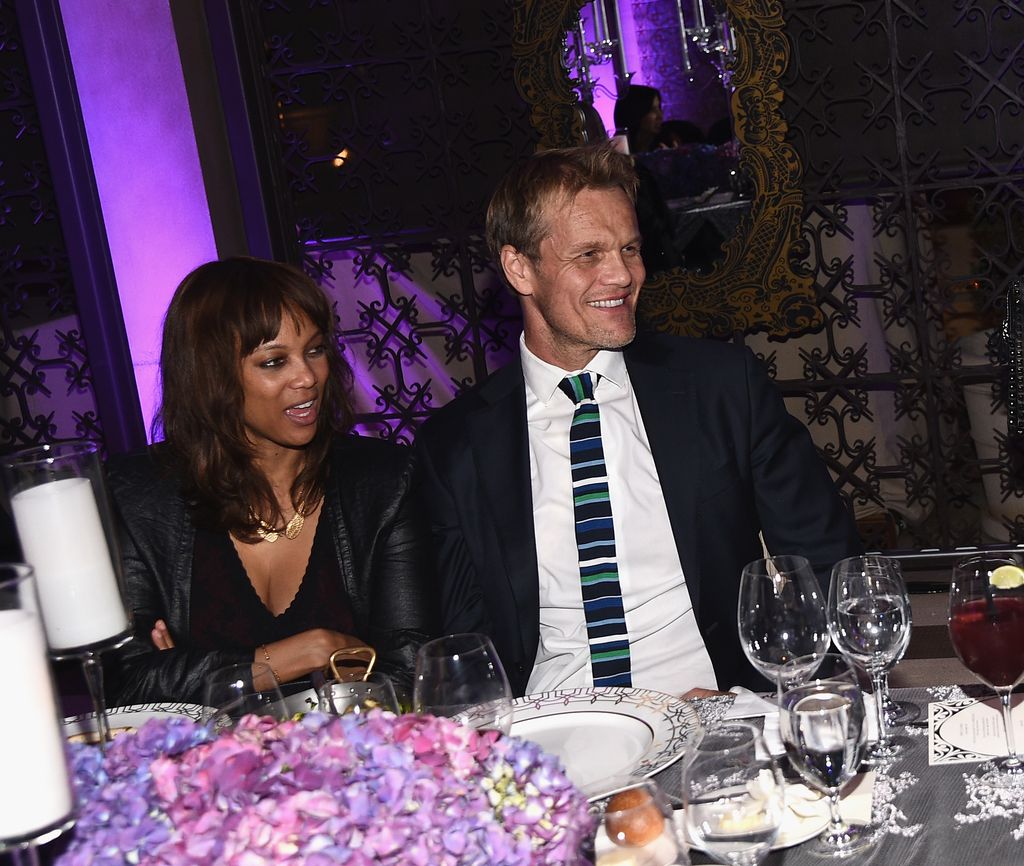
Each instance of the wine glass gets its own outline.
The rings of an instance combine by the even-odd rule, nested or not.
[[[856,556],[839,561],[833,568],[828,604],[830,632],[839,651],[854,663],[863,667],[871,677],[878,731],[878,737],[870,746],[865,757],[871,764],[891,760],[901,748],[889,738],[884,700],[886,673],[905,652],[909,640],[911,620],[909,600],[901,574],[893,561],[881,556]]]
[[[954,568],[951,583],[948,628],[954,650],[965,666],[977,677],[996,692],[1001,702],[1008,756],[995,760],[984,768],[982,779],[990,784],[1001,786],[1024,784],[1024,765],[1015,745],[1011,709],[1011,692],[1024,676],[1024,571],[1015,559],[989,556],[976,556],[960,562]]]
[[[362,714],[374,709],[386,710],[397,715],[399,711],[399,704],[391,679],[383,674],[375,672],[366,675],[364,679],[350,682],[327,682],[318,691],[320,711],[335,715]]]
[[[742,570],[737,613],[738,629],[743,650],[751,664],[768,679],[775,683],[781,666],[793,659],[827,651],[830,641],[822,589],[807,559],[801,556],[776,556],[756,560],[746,565]]]
[[[719,725],[709,730],[693,748],[682,773],[682,795],[685,806],[684,815],[689,839],[718,862],[738,866],[756,866],[765,859],[777,837],[785,811],[783,774],[768,751],[758,729],[749,724],[737,722]]]
[[[922,710],[917,704],[907,701],[896,701],[891,697],[888,674],[904,656],[909,645],[912,634],[912,609],[899,561],[891,558],[875,555],[866,555],[863,559],[874,564],[872,567],[888,573],[895,584],[900,587],[901,594],[907,597],[906,627],[903,641],[891,662],[886,665],[883,671],[882,698],[886,722],[890,726],[904,725],[919,720]]]
[[[285,702],[277,680],[268,664],[247,662],[227,666],[214,670],[207,679],[204,690],[204,704],[208,709],[207,723],[218,731],[234,727],[244,715],[269,716],[279,721],[288,717]]]
[[[453,718],[461,724],[480,730],[492,729],[508,734],[512,721],[512,698],[509,683],[494,646],[485,634],[467,633],[438,638],[421,646],[417,655],[413,698],[415,711]]]
[[[829,824],[813,845],[812,852],[828,856],[846,857],[869,846],[877,837],[876,828],[866,825],[851,825],[843,820],[839,811],[840,789],[855,775],[860,764],[866,737],[863,699],[856,672],[843,656],[831,653],[791,660],[780,670],[780,733],[790,762],[807,784],[826,795],[830,814]]]

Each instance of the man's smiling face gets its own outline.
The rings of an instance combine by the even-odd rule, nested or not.
[[[619,349],[629,344],[636,334],[635,309],[645,272],[640,253],[641,238],[633,205],[623,189],[586,189],[579,192],[571,201],[561,196],[548,203],[542,215],[549,232],[539,245],[539,255],[535,260],[509,246],[502,249],[501,259],[505,274],[522,302],[525,343],[536,356],[567,371],[582,370],[600,349]]]

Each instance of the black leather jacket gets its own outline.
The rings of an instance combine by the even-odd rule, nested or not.
[[[378,668],[394,677],[400,686],[410,686],[417,647],[437,634],[436,598],[430,593],[430,537],[420,511],[410,499],[414,452],[373,439],[339,436],[332,453],[329,479],[320,520],[330,520],[339,568],[351,604],[355,635],[378,650]],[[133,616],[135,636],[125,648],[106,654],[107,700],[113,705],[158,701],[201,702],[204,681],[212,669],[253,660],[253,651],[202,651],[189,646],[190,599],[195,529],[176,483],[161,473],[150,452],[112,458],[107,465],[107,480],[119,526],[119,537],[125,574],[126,603]],[[150,640],[150,631],[157,618],[165,619],[176,648],[158,652]]]

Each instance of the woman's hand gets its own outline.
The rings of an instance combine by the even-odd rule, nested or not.
[[[175,643],[170,633],[164,620],[158,619],[155,623],[151,632],[151,639],[157,650],[168,650],[175,648]]]
[[[332,653],[341,648],[366,645],[356,637],[332,630],[319,628],[305,631],[281,640],[256,647],[253,659],[254,663],[269,665],[280,683],[284,683],[306,676],[313,671],[326,669]]]

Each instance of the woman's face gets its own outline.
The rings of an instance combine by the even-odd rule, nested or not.
[[[274,339],[263,343],[241,361],[241,382],[243,393],[243,422],[250,441],[264,457],[284,450],[307,447],[316,433],[328,368],[323,335],[306,316],[300,316],[296,322],[287,311],[283,313],[279,332]]]
[[[645,114],[640,123],[640,128],[651,135],[657,135],[661,128],[663,120],[663,115],[660,100],[660,96],[655,95],[650,110]]]

